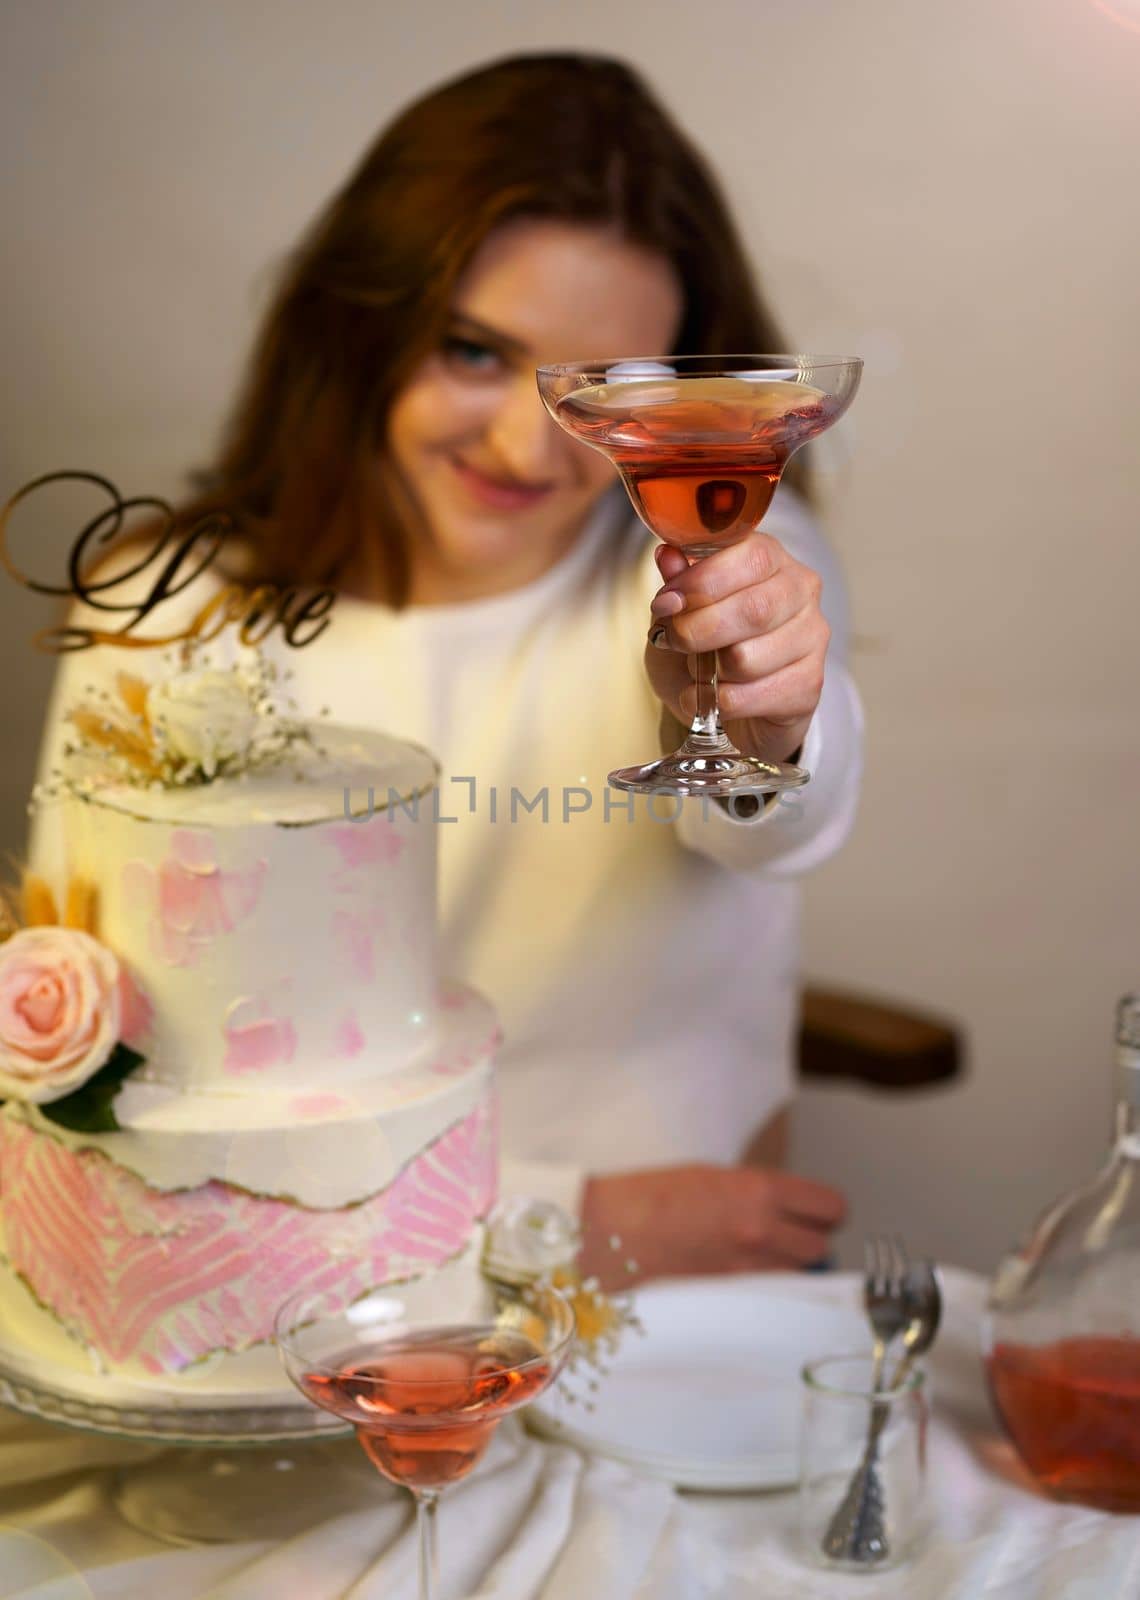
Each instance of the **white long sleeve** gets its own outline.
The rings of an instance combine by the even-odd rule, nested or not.
[[[814,870],[840,849],[851,831],[857,812],[862,766],[863,713],[858,693],[846,667],[828,660],[820,702],[808,730],[799,762],[812,775],[806,787],[768,798],[762,810],[752,817],[738,816],[716,804],[687,801],[677,822],[677,833],[683,845],[728,868],[790,879]]]
[[[500,1165],[499,1190],[500,1197],[540,1197],[558,1204],[572,1217],[579,1214],[583,1189],[587,1175],[583,1167],[571,1162],[529,1160],[504,1152]]]
[[[842,570],[817,524],[802,503],[790,496],[779,496],[763,526],[797,559],[823,577],[822,609],[831,629],[823,689],[798,761],[812,775],[806,787],[768,798],[761,810],[749,818],[710,802],[686,801],[676,824],[678,838],[686,847],[729,869],[791,879],[812,871],[838,851],[848,837],[856,817],[862,773],[864,718],[859,694],[848,669],[849,619],[847,595]]]

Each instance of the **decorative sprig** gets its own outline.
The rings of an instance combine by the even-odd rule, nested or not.
[[[567,1300],[575,1313],[576,1337],[558,1386],[559,1393],[571,1404],[578,1404],[580,1384],[585,1383],[584,1409],[592,1410],[599,1384],[626,1333],[644,1333],[629,1294],[603,1291],[598,1277],[583,1278],[576,1261],[582,1243],[578,1226],[562,1208],[549,1201],[514,1196],[498,1205],[490,1215],[482,1271],[500,1293],[524,1299],[534,1290],[552,1290]],[[609,1241],[611,1251],[621,1254],[623,1242],[615,1235]],[[623,1266],[632,1275],[638,1270],[636,1263],[628,1259]]]
[[[295,742],[311,742],[309,730],[290,710],[280,690],[278,667],[257,652],[237,664],[216,670],[202,653],[189,669],[184,661],[170,663],[171,671],[153,684],[126,671],[116,674],[114,689],[92,688],[66,715],[78,737],[64,746],[65,761],[79,754],[88,757],[100,779],[109,776],[135,788],[175,788],[204,785],[219,777],[241,775],[277,761]],[[70,768],[53,776],[46,797],[91,780]],[[224,722],[226,713],[247,724],[230,744],[216,733],[215,722]],[[197,723],[188,739],[187,725]]]

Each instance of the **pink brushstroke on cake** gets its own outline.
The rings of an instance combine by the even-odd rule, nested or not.
[[[344,867],[355,868],[396,861],[403,852],[406,842],[382,812],[367,822],[338,825],[329,828],[326,835],[333,844]]]
[[[430,1063],[428,1070],[435,1075],[447,1077],[457,1076],[466,1071],[478,1060],[493,1052],[502,1044],[503,1036],[501,1028],[496,1024],[487,1036],[474,1047],[454,1046],[440,1054]]]
[[[334,1032],[334,1052],[343,1059],[353,1059],[365,1049],[366,1039],[355,1014],[350,1012],[339,1021]]]
[[[296,1051],[297,1037],[293,1022],[288,1018],[276,1017],[269,1013],[264,1001],[242,997],[228,1008],[223,1028],[225,1043],[223,1069],[232,1073],[257,1072],[291,1062]]]
[[[466,1246],[473,1228],[495,1202],[497,1111],[492,1094],[407,1165],[385,1190],[351,1207],[328,1211],[308,1209],[284,1200],[250,1194],[217,1179],[187,1191],[163,1193],[93,1149],[74,1150],[19,1121],[0,1120],[0,1169],[3,1173],[8,1258],[13,1268],[75,1338],[113,1363],[136,1362],[155,1375],[180,1371],[213,1351],[243,1349],[271,1338],[274,1311],[296,1288],[329,1289],[343,1305],[382,1284],[442,1266]]]
[[[336,1093],[324,1093],[302,1094],[293,1097],[289,1103],[289,1108],[292,1113],[303,1118],[315,1120],[344,1112],[350,1108],[351,1102]]]
[[[384,915],[377,907],[362,911],[339,908],[332,915],[332,930],[335,950],[346,975],[361,983],[373,983],[377,975],[377,954],[378,940],[384,926]]]
[[[125,1044],[136,1049],[145,1049],[149,1042],[154,1022],[154,1007],[148,995],[125,966],[121,966],[119,987],[121,1015],[120,1026],[120,1037]]]
[[[123,867],[123,889],[127,906],[150,918],[151,949],[168,965],[194,966],[220,936],[230,933],[254,911],[260,896],[268,864],[261,858],[244,868],[224,869],[218,863],[215,840],[210,834],[189,829],[176,829],[171,834],[168,852],[156,868],[136,859]]]

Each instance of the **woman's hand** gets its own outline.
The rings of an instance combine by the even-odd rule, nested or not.
[[[660,544],[654,552],[664,583],[651,605],[654,618],[646,651],[646,667],[655,694],[686,727],[697,711],[690,656],[698,652],[718,651],[718,692],[725,731],[743,753],[782,762],[800,748],[820,698],[830,630],[820,608],[822,581],[817,573],[795,560],[776,539],[759,532],[690,565],[680,549]]]
[[[584,1276],[597,1276],[605,1288],[617,1289],[648,1277],[726,1273],[772,1269],[797,1269],[823,1260],[829,1253],[831,1234],[846,1218],[846,1198],[834,1188],[776,1169],[695,1164],[588,1178],[581,1209],[583,1246],[579,1262]],[[610,1243],[615,1237],[621,1241],[617,1250]]]

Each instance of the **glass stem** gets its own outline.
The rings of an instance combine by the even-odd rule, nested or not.
[[[716,652],[701,652],[694,657],[694,679],[696,691],[696,713],[690,727],[686,746],[705,752],[727,748],[729,743],[720,722],[717,688],[718,662]]]
[[[438,1586],[438,1558],[437,1511],[439,1490],[413,1491],[415,1500],[419,1557],[419,1600],[435,1600]]]
[[[721,725],[718,698],[718,660],[715,652],[701,652],[694,656],[693,674],[696,693],[696,712],[681,750],[686,754],[702,756],[735,750]],[[692,550],[685,552],[692,566],[709,551]]]

